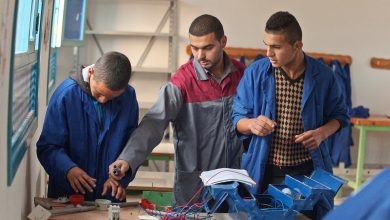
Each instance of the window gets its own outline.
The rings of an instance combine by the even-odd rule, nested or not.
[[[40,11],[42,7],[42,0],[21,0],[16,3],[14,16],[15,26],[13,34],[13,52],[11,59],[9,97],[8,122],[8,185],[11,185],[13,179],[16,173],[18,167],[24,155],[30,138],[34,132],[36,127],[37,109],[37,97],[39,66],[39,52],[40,26]]]
[[[86,0],[55,0],[54,12],[53,21],[54,26],[54,30],[52,38],[52,43],[53,41],[55,47],[68,46],[80,46],[84,44],[84,30],[85,18],[86,4]]]
[[[49,99],[49,94],[53,92],[54,90],[56,78],[57,64],[57,60],[58,48],[54,47],[51,47],[49,53],[49,64],[48,72],[49,70],[48,79],[48,83],[47,88],[48,86],[47,93],[47,103]]]
[[[51,27],[50,44],[49,54],[48,69],[47,89],[46,104],[48,103],[49,98],[49,94],[50,94],[54,91],[57,69],[57,54],[58,49],[56,46],[56,40],[58,25],[58,21],[60,0],[54,0],[53,6],[52,23]]]
[[[47,100],[49,100],[49,95],[53,92],[56,78],[57,60],[58,47],[65,46],[80,46],[84,44],[84,31],[86,4],[86,0],[54,0],[53,9],[52,25],[51,38],[51,46],[49,54],[49,59],[48,89]]]

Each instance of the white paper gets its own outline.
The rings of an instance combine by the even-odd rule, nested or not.
[[[256,184],[254,180],[249,176],[247,171],[242,169],[221,168],[219,169],[218,169],[207,171],[202,172],[200,176],[205,186],[208,186],[220,183],[234,181],[240,182],[248,185],[252,187]]]
[[[29,219],[34,220],[47,220],[51,215],[51,213],[47,210],[42,207],[43,206],[37,205],[28,216]]]

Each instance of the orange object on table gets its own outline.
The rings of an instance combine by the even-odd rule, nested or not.
[[[75,208],[78,204],[79,205],[83,204],[84,200],[84,196],[80,194],[73,194],[75,195],[71,195],[69,196],[69,200],[73,205]]]
[[[390,118],[383,115],[372,115],[367,118],[362,118],[352,117],[351,119],[351,123],[354,125],[374,126],[390,126]]]

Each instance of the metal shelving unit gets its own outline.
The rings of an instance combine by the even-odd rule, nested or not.
[[[177,0],[150,0],[146,1],[132,0],[119,0],[108,3],[111,4],[127,4],[135,2],[135,4],[147,4],[146,8],[154,6],[153,2],[167,2],[167,7],[157,26],[153,31],[139,31],[115,30],[115,24],[109,27],[100,25],[95,25],[97,28],[92,27],[87,14],[87,21],[85,34],[88,36],[88,41],[92,40],[99,50],[100,54],[104,53],[100,39],[105,39],[109,38],[113,41],[120,38],[127,38],[135,40],[138,38],[143,38],[147,39],[147,42],[135,65],[133,63],[133,73],[140,74],[166,74],[166,80],[170,79],[172,73],[176,71],[177,67],[177,49],[178,45],[177,22]],[[168,63],[167,67],[149,67],[144,66],[144,61],[155,48],[152,48],[157,40],[162,40],[168,44],[168,51],[161,51],[168,54]],[[149,100],[139,100],[140,108],[147,109],[151,107],[153,103]],[[101,0],[100,4],[107,4],[107,1]],[[115,16],[105,16],[109,19]],[[132,29],[128,25],[125,29]],[[142,17],[138,18],[142,23]],[[94,4],[99,4],[99,2],[94,2]],[[123,21],[124,25],[127,21]],[[123,11],[117,13],[124,13]],[[133,13],[130,10],[129,13]],[[108,29],[114,29],[112,30],[106,30]],[[146,14],[150,12],[145,12]]]
[[[87,29],[86,34],[103,35],[123,36],[132,36],[151,37],[171,37],[174,36],[169,33],[159,33],[143,32],[139,32],[121,31],[102,31],[92,30],[88,30]]]

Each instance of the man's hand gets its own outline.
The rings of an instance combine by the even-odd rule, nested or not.
[[[118,180],[122,179],[125,175],[125,174],[129,169],[129,165],[126,161],[122,160],[118,160],[114,162],[109,166],[109,174],[110,178],[113,178],[114,180]]]
[[[72,188],[76,193],[80,192],[85,195],[85,189],[89,191],[89,192],[93,192],[93,188],[97,187],[96,186],[96,179],[95,179],[91,177],[84,171],[77,166],[70,169],[67,174],[67,179],[69,182]]]
[[[256,135],[259,136],[266,136],[273,132],[276,126],[276,122],[268,118],[263,115],[261,115],[256,118],[248,119],[247,126],[251,133]]]
[[[300,143],[310,150],[314,150],[314,149],[318,148],[321,143],[326,137],[325,135],[321,133],[319,129],[314,129],[316,130],[310,130],[303,133],[295,136],[295,143]]]
[[[112,192],[111,195],[111,196],[121,201],[125,199],[126,197],[126,190],[121,186],[119,182],[111,178],[109,178],[104,184],[103,189],[102,196],[106,195],[108,192],[110,188]]]

